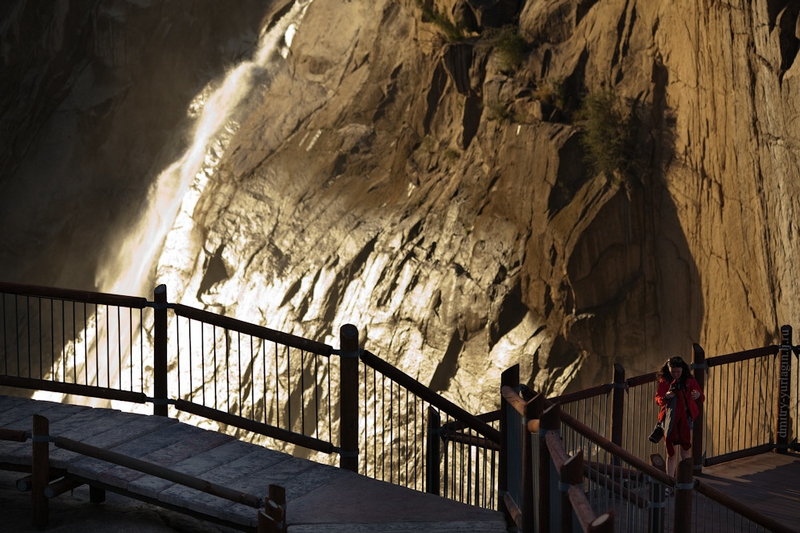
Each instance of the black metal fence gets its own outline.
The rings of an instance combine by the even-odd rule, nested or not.
[[[475,505],[495,509],[499,442],[497,420],[477,418],[359,346],[357,329],[350,325],[342,327],[341,349],[238,320],[167,301],[166,286],[157,287],[152,301],[131,297],[0,283],[2,369],[0,385],[152,405],[153,413],[164,416],[179,411],[266,437],[280,448],[299,446],[334,458],[338,453],[340,465],[368,476]]]
[[[166,286],[157,287],[152,303],[143,298],[0,283],[0,387],[17,387],[152,405],[154,414],[167,415],[172,408],[333,457],[338,454],[340,466],[379,479],[482,507],[508,509],[506,499],[525,507],[523,488],[532,481],[522,468],[522,458],[534,452],[524,448],[525,430],[533,418],[515,429],[504,409],[476,417],[361,347],[355,326],[342,327],[339,348],[167,301]],[[708,398],[694,433],[694,468],[774,449],[798,449],[796,431],[799,409],[800,374],[794,361],[800,350],[792,345],[791,328],[783,327],[781,344],[708,359],[700,346],[694,345],[692,367]],[[616,365],[613,382],[547,400],[559,404],[563,416],[576,422],[560,429],[566,455],[582,454],[586,475],[585,486],[597,518],[609,509],[617,512],[617,524],[630,523],[637,527],[643,523],[642,504],[655,501],[642,492],[658,483],[637,470],[656,449],[646,438],[656,421],[656,373],[626,379],[623,367]],[[516,395],[531,402],[533,393],[516,383]],[[609,478],[609,465],[634,477]],[[606,441],[629,454],[608,456]],[[505,423],[507,434],[498,430]]]

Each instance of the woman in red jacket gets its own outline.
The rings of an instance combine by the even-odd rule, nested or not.
[[[676,466],[675,445],[681,446],[681,461],[691,457],[691,443],[693,422],[699,414],[699,409],[696,402],[704,401],[704,395],[698,383],[693,376],[687,363],[681,357],[672,357],[664,364],[659,373],[659,381],[655,399],[660,407],[659,420],[663,424],[667,456],[667,474],[674,478]]]

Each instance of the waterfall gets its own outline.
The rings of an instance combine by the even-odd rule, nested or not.
[[[224,155],[229,142],[239,127],[238,119],[252,99],[263,95],[259,87],[272,66],[286,58],[293,38],[312,0],[297,0],[292,7],[279,21],[262,33],[252,58],[241,62],[230,69],[222,81],[209,83],[192,101],[186,113],[194,119],[190,146],[181,156],[160,173],[149,190],[146,205],[141,215],[115,253],[109,253],[107,262],[98,269],[96,287],[103,292],[152,297],[152,290],[157,283],[166,283],[173,295],[182,293],[182,288],[191,274],[197,251],[201,245],[194,230],[193,214],[198,201]],[[115,329],[106,331],[105,318],[98,316],[95,321],[101,327],[82,331],[61,351],[59,366],[64,365],[65,371],[84,371],[83,366],[68,369],[71,354],[85,350],[85,346],[100,346],[106,338],[116,338],[124,333]],[[107,381],[113,383],[121,373],[125,375],[132,365],[128,353],[122,353],[118,365],[109,353],[109,374]],[[172,265],[182,265],[169,271],[165,279],[156,279],[155,267],[162,258]],[[60,402],[63,395],[39,390],[33,398]],[[149,344],[146,334],[141,340],[137,332],[134,341]],[[102,385],[98,371],[92,378],[96,385]],[[127,347],[129,338],[119,344]],[[96,400],[89,403],[99,405]]]
[[[166,283],[170,290],[184,286],[183,274],[190,276],[199,244],[194,230],[193,214],[197,203],[224,154],[230,140],[239,128],[237,117],[257,90],[260,76],[267,73],[272,62],[286,58],[292,40],[312,0],[298,0],[278,22],[262,34],[252,59],[243,61],[230,70],[217,88],[210,84],[194,98],[187,112],[189,116],[195,118],[191,144],[187,150],[158,176],[148,194],[146,209],[123,243],[115,257],[100,269],[96,282],[98,289],[105,292],[140,295],[149,295],[156,283]],[[168,279],[155,279],[155,266],[162,254],[166,254],[170,265],[183,265],[183,269],[173,269],[174,275],[167,275]],[[181,290],[171,294],[181,294]]]

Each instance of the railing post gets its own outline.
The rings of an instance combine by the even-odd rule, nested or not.
[[[692,454],[694,465],[694,471],[695,475],[702,473],[703,454],[704,448],[703,437],[704,417],[703,419],[704,407],[704,402],[696,402],[699,412],[698,416],[694,423],[692,438]],[[699,344],[693,343],[693,374],[701,390],[705,391],[705,375],[707,367],[704,350]]]
[[[168,413],[167,394],[168,396],[167,373],[168,364],[167,359],[167,285],[161,284],[156,287],[154,291],[154,339],[154,415],[167,417]]]
[[[611,441],[615,444],[622,446],[623,431],[624,409],[625,379],[625,371],[623,366],[618,363],[614,363],[613,384],[612,412],[611,425]],[[613,464],[619,465],[619,458],[614,457]]]
[[[49,420],[39,415],[33,415],[32,424],[32,437],[31,484],[32,525],[37,528],[47,526],[49,521],[49,501],[45,495],[45,489],[49,482]]]
[[[781,329],[780,364],[778,405],[777,409],[776,450],[779,453],[788,453],[789,441],[791,384],[792,328],[790,325],[783,325]]]
[[[440,436],[441,418],[438,412],[432,405],[428,407],[427,429],[426,466],[425,464],[426,482],[425,489],[427,493],[438,495],[440,494],[440,444],[441,440]],[[501,473],[502,471],[502,460],[501,462]]]
[[[584,471],[583,450],[579,450],[563,464],[559,475],[559,479],[561,487],[561,531],[564,533],[573,533],[573,517],[574,511],[569,496],[568,490],[571,485],[583,486],[584,476]]]
[[[678,463],[677,468],[675,491],[674,522],[674,526],[673,530],[677,532],[688,532],[692,531],[691,525],[692,521],[693,474],[693,461],[691,457]]]
[[[509,481],[508,471],[509,439],[508,415],[510,407],[501,394],[500,407],[500,448],[498,456],[499,463],[498,482],[498,509],[505,515],[507,523],[512,524],[513,520],[505,501],[505,495],[509,489],[508,485]],[[517,364],[502,372],[501,377],[501,391],[503,386],[514,388],[519,387],[519,372],[520,366]]]
[[[551,498],[551,479],[552,459],[546,441],[546,435],[548,431],[555,431],[560,432],[561,425],[560,416],[560,406],[555,404],[543,411],[539,418],[538,447],[539,452],[537,488],[538,500],[538,532],[545,533],[550,532]],[[528,515],[524,512],[524,518]],[[530,529],[525,531],[534,531]]]
[[[358,331],[353,324],[345,324],[340,329],[340,429],[340,467],[354,472],[358,472],[358,393],[359,387],[358,364],[359,360],[358,353],[359,348]]]
[[[655,479],[653,479],[650,486],[650,499],[651,503],[649,511],[649,524],[648,533],[663,533],[665,521],[665,509],[666,505],[664,501],[664,488],[662,484]],[[666,463],[659,453],[650,454],[650,464],[661,471],[666,473]]]

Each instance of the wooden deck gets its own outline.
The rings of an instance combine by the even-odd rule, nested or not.
[[[505,521],[499,512],[481,509],[367,478],[345,470],[312,462],[243,442],[226,435],[202,429],[167,418],[126,413],[114,410],[77,406],[0,395],[0,428],[30,430],[32,415],[37,414],[50,419],[50,435],[64,437],[154,463],[261,498],[267,495],[270,483],[286,488],[288,531],[293,533],[383,531],[396,533],[425,531],[444,533],[467,531],[506,532]],[[257,510],[123,467],[50,446],[50,467],[65,470],[68,475],[91,485],[233,527],[252,531],[257,526]],[[31,465],[31,440],[24,443],[0,441],[0,467],[23,470]]]
[[[793,453],[786,454],[772,453],[765,453],[710,467],[704,467],[699,479],[784,525],[800,531],[800,455]]]

